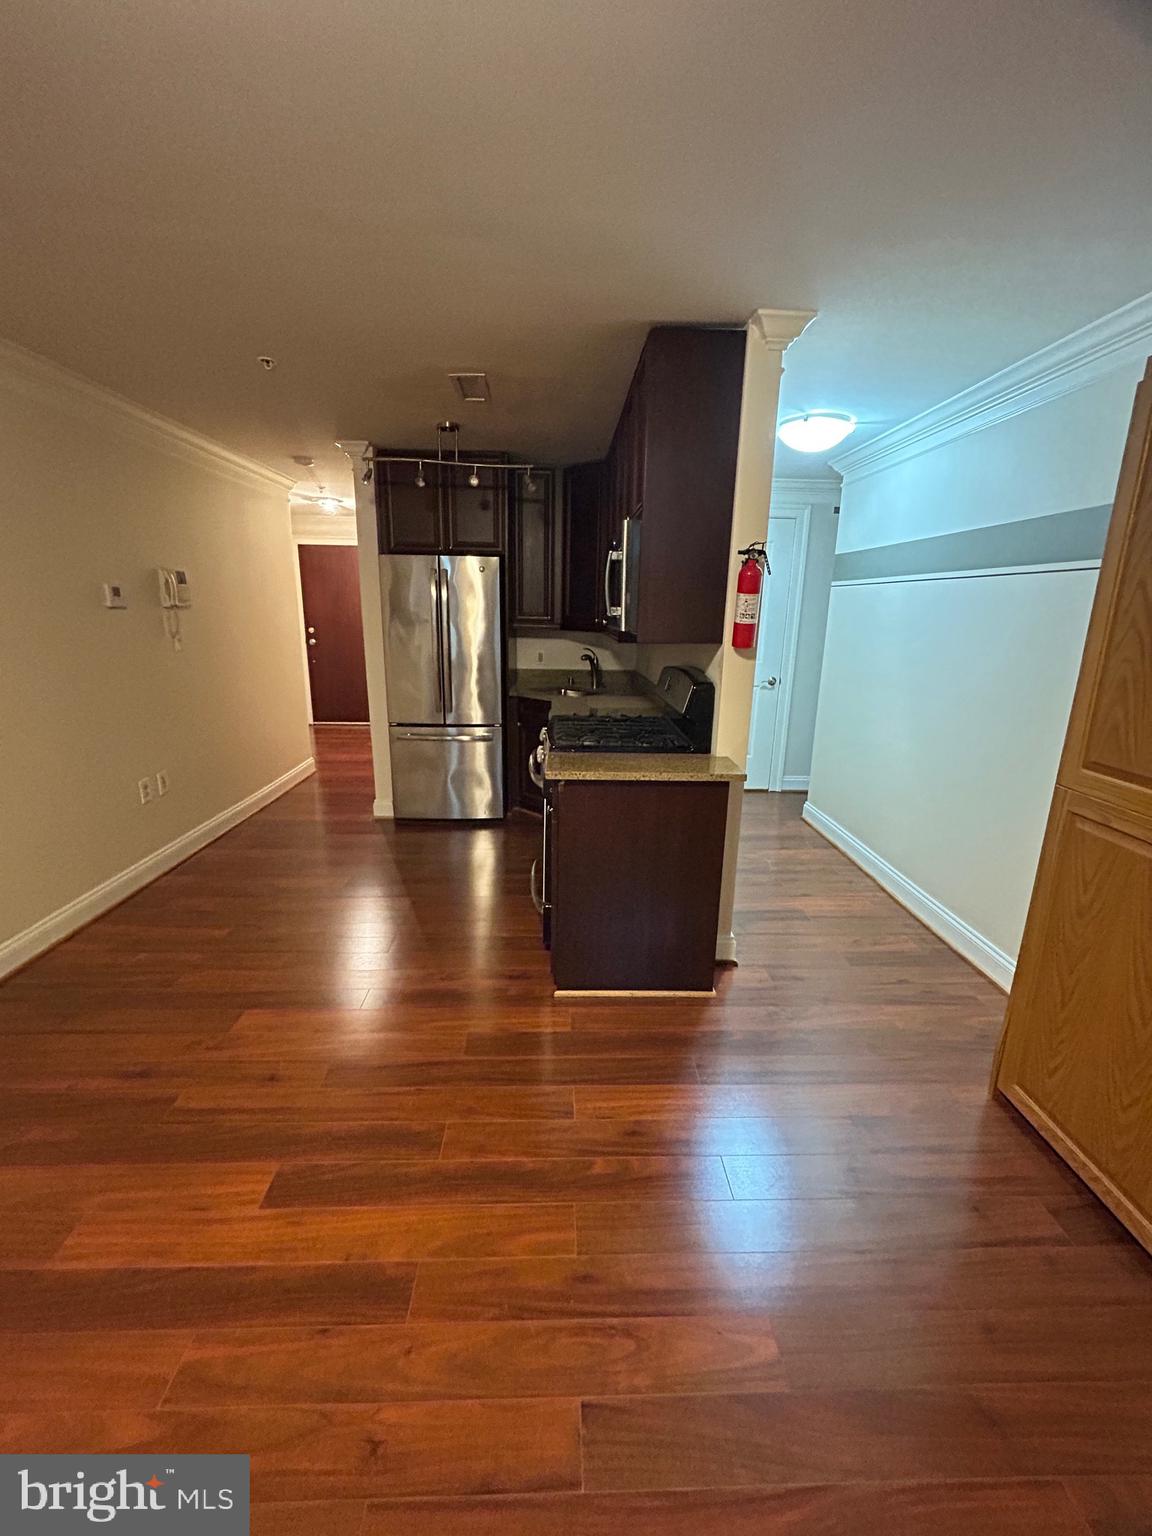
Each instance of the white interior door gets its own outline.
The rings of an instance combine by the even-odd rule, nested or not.
[[[772,789],[772,770],[778,734],[786,728],[781,708],[785,639],[796,543],[797,519],[773,515],[768,523],[767,552],[771,575],[765,575],[761,603],[747,769],[746,789]]]

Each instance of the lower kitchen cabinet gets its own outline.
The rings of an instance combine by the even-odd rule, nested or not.
[[[515,728],[509,731],[511,748],[515,755],[508,777],[512,803],[541,814],[544,808],[543,792],[532,779],[529,768],[529,758],[539,744],[541,732],[548,722],[550,707],[548,701],[523,697],[510,700]]]
[[[631,990],[711,991],[713,981],[729,787],[724,781],[696,782],[562,780],[549,786],[550,811],[545,865],[550,909],[552,970],[558,990]]]

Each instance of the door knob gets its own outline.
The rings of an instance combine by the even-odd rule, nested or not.
[[[315,646],[316,642],[315,638],[309,638],[307,642],[309,646]]]
[[[307,626],[307,633],[310,635],[315,634],[315,626]]]

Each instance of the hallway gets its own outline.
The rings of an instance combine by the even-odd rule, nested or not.
[[[0,1451],[250,1452],[256,1536],[712,1536],[822,1536],[873,1528],[887,1536],[1137,1536],[1152,1529],[1152,1262],[1017,1117],[985,1095],[1004,997],[799,820],[800,796],[749,796],[737,904],[740,968],[723,974],[714,1000],[556,1003],[527,885],[540,824],[523,814],[491,829],[374,822],[367,732],[321,728],[318,775],[0,986]]]

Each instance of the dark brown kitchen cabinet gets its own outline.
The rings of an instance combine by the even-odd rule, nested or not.
[[[540,743],[541,732],[547,724],[551,707],[546,700],[520,697],[514,700],[514,715],[515,729],[510,733],[513,739],[516,758],[509,777],[515,800],[522,808],[542,814],[544,807],[543,791],[532,779],[529,764],[530,757]]]
[[[445,547],[451,553],[499,553],[504,549],[507,494],[507,471],[483,465],[462,464],[441,467],[441,514],[446,538]],[[474,487],[468,482],[474,471],[480,483]]]
[[[514,474],[510,515],[511,620],[512,626],[555,627],[562,623],[563,578],[563,550],[561,509],[557,492],[558,471],[536,468],[530,476],[521,472]]]
[[[567,629],[588,631],[604,627],[603,573],[608,544],[605,502],[605,461],[573,465],[564,471],[564,517],[562,625]]]
[[[400,553],[433,553],[442,550],[438,480],[433,466],[425,466],[423,475],[425,485],[417,486],[417,464],[380,462],[376,466],[375,475],[381,551]]]
[[[554,980],[558,990],[623,991],[649,990],[710,992],[713,984],[729,783],[720,781],[686,782],[561,781],[550,785],[543,875]]]
[[[456,464],[436,464],[433,457],[420,463],[377,461],[375,473],[381,553],[501,553],[505,546],[508,472],[497,466],[503,455],[487,454]],[[383,453],[393,452],[415,458],[413,450],[378,450]],[[479,484],[473,488],[468,482],[475,469]]]
[[[641,530],[635,605],[624,621],[612,620],[610,631],[647,643],[718,643],[722,640],[744,364],[745,331],[672,326],[655,328],[649,333],[609,450],[606,471],[605,517],[609,547],[622,545],[625,520],[636,519]]]

